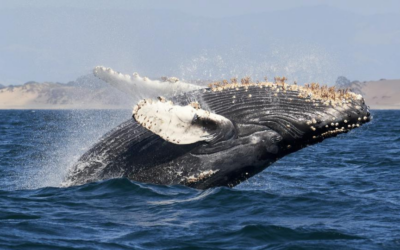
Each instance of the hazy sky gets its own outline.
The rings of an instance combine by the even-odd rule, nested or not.
[[[50,7],[69,7],[93,9],[110,9],[110,8],[135,10],[136,9],[154,9],[177,10],[198,16],[211,17],[223,17],[246,14],[286,9],[303,6],[326,5],[361,14],[394,13],[400,13],[400,1],[396,0],[333,0],[329,1],[317,0],[221,0],[143,0],[115,0],[111,1],[107,0],[69,0],[65,1],[61,0],[56,1],[52,0],[2,0],[0,8],[37,7],[37,8]]]
[[[0,0],[0,28],[2,32],[0,42],[0,84],[21,84],[30,80],[67,82],[89,73],[94,66],[103,65],[128,73],[135,71],[148,76],[172,75],[188,79],[217,79],[248,75],[258,78],[264,76],[285,75],[300,82],[313,81],[332,83],[341,74],[353,80],[370,80],[384,78],[400,78],[400,23],[400,0],[373,1],[369,0],[338,0],[334,1],[300,0],[273,1],[261,0],[234,1],[230,0],[172,1],[139,1],[117,0],[112,1],[84,0],[55,1],[51,0]]]

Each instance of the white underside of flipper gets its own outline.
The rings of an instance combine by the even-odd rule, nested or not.
[[[186,106],[173,105],[171,101],[166,102],[162,97],[160,100],[156,101],[146,99],[141,101],[134,107],[133,114],[134,119],[144,127],[149,130],[158,135],[167,141],[176,144],[190,144],[202,141],[209,142],[216,138],[219,134],[224,133],[234,128],[232,122],[228,119],[222,116],[200,109],[199,108],[197,102]]]
[[[94,68],[93,72],[95,76],[103,80],[112,86],[127,94],[136,99],[149,98],[155,98],[161,94],[167,96],[171,96],[185,92],[202,88],[203,87],[192,84],[180,81],[174,77],[168,78],[164,78],[162,81],[158,80],[151,80],[146,77],[142,77],[135,73],[132,75],[119,73],[109,68],[98,66]]]

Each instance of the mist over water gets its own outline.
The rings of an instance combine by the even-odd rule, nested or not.
[[[238,47],[233,47],[224,53],[213,51],[205,50],[197,55],[189,58],[183,58],[176,75],[184,79],[193,80],[214,80],[229,79],[233,77],[243,78],[249,76],[255,81],[264,81],[265,77],[268,77],[269,81],[273,81],[274,77],[279,76],[284,76],[288,78],[288,83],[292,83],[296,81],[300,84],[315,82],[322,84],[333,85],[338,77],[342,74],[340,67],[340,63],[333,53],[316,45],[308,45],[300,43],[296,43],[288,44],[282,41],[275,41],[274,46],[258,51],[251,51]]]

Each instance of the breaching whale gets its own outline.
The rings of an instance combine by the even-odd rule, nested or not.
[[[280,158],[306,147],[354,129],[371,120],[370,112],[361,95],[345,90],[337,90],[333,87],[320,86],[315,83],[303,86],[285,84],[285,78],[276,78],[274,83],[268,81],[252,83],[249,78],[242,79],[240,83],[236,79],[211,84],[206,88],[180,81],[175,78],[165,78],[161,81],[153,81],[135,74],[133,76],[125,75],[103,67],[95,67],[94,74],[115,87],[134,96],[145,89],[149,98],[142,100],[134,107],[132,118],[124,122],[108,133],[78,160],[71,169],[63,185],[77,185],[112,178],[125,177],[139,182],[168,185],[179,184],[201,189],[219,186],[232,187],[262,171]],[[160,92],[167,97],[157,96]]]

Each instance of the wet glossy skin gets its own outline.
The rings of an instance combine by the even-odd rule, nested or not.
[[[67,184],[81,184],[93,181],[118,177],[126,177],[135,181],[167,185],[180,184],[202,189],[218,186],[234,186],[260,172],[280,158],[309,145],[317,143],[341,133],[345,133],[369,121],[371,117],[363,99],[352,98],[342,105],[333,105],[322,99],[300,96],[298,91],[276,86],[249,86],[217,90],[199,90],[183,94],[174,98],[174,105],[186,105],[196,100],[202,109],[221,115],[232,121],[235,127],[234,133],[213,142],[199,142],[187,145],[177,145],[166,141],[140,125],[132,118],[112,131],[91,149],[85,153],[74,167],[67,179]]]

